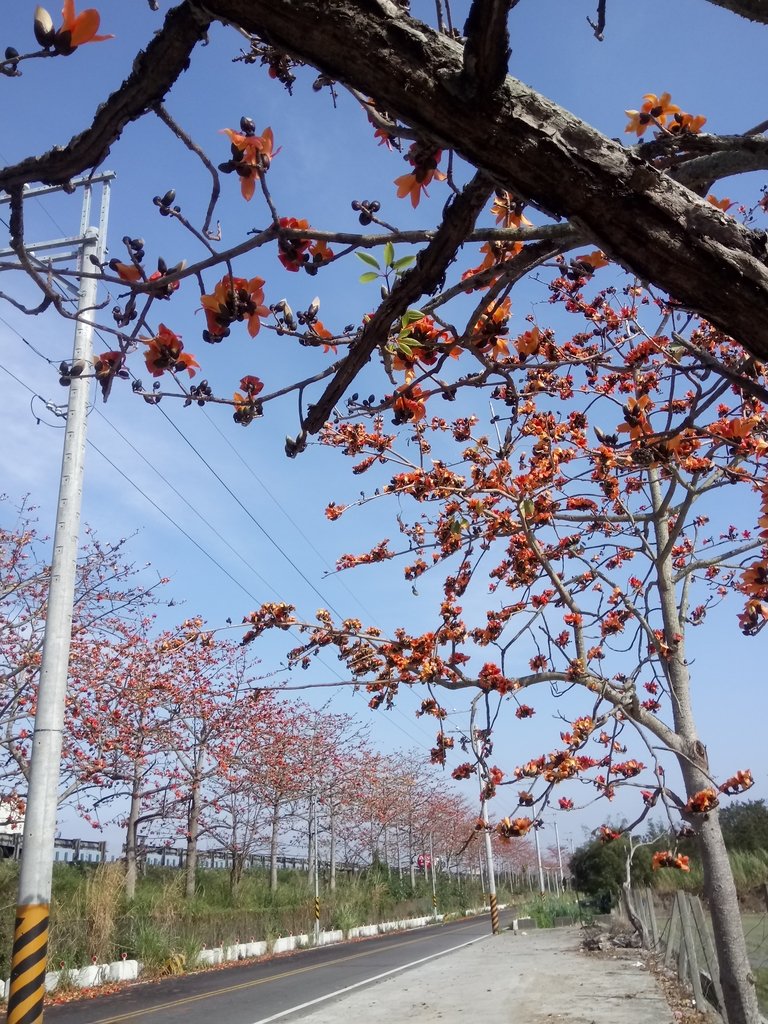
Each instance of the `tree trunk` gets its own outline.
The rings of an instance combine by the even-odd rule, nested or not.
[[[243,853],[238,851],[233,851],[232,856],[232,865],[230,871],[230,895],[235,896],[241,882],[245,858]]]
[[[722,833],[717,810],[702,815],[697,830],[698,845],[703,867],[704,889],[711,916],[721,984],[728,1024],[759,1024],[761,1019],[757,1002],[755,983],[747,951],[736,888]],[[710,785],[708,778],[690,762],[681,758],[680,764],[689,797]]]
[[[185,897],[190,900],[194,897],[196,889],[196,876],[198,857],[199,822],[202,805],[200,787],[200,779],[196,777],[193,782],[189,808],[187,838],[185,873]]]
[[[140,812],[140,796],[138,792],[138,780],[135,780],[130,805],[128,821],[126,831],[125,862],[125,891],[126,897],[129,901],[135,898],[138,871],[137,870],[138,821]]]
[[[336,862],[337,858],[336,843],[336,824],[337,818],[335,806],[331,802],[330,813],[330,820],[329,825],[330,829],[329,844],[330,842],[329,855],[330,864],[329,867],[329,886],[331,891],[336,890]]]
[[[703,866],[704,888],[711,915],[727,1024],[759,1024],[760,1018],[755,985],[748,956],[734,880],[720,826],[718,811],[702,814],[690,814],[689,819],[696,831]],[[706,748],[697,735],[691,703],[690,678],[684,635],[685,608],[678,608],[670,550],[671,546],[669,520],[663,506],[658,474],[651,469],[649,479],[655,517],[658,587],[666,643],[670,653],[664,660],[667,678],[672,694],[671,707],[676,734],[682,742],[676,753],[688,798],[712,785],[709,775]]]
[[[279,811],[280,805],[279,801],[276,797],[272,805],[272,821],[270,845],[270,891],[275,892],[278,886],[278,851],[279,829],[280,816]]]

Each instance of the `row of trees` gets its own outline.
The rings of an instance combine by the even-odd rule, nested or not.
[[[124,545],[104,546],[92,535],[79,565],[60,800],[75,807],[95,828],[117,823],[125,830],[126,894],[134,894],[142,843],[185,844],[186,896],[193,897],[200,846],[224,851],[230,865],[234,889],[251,854],[270,850],[272,888],[277,886],[278,853],[302,847],[311,864],[316,842],[334,888],[337,862],[368,864],[378,859],[413,876],[420,860],[432,847],[446,869],[454,868],[472,840],[475,814],[471,801],[459,797],[450,781],[416,754],[383,755],[372,746],[367,729],[349,715],[335,714],[260,688],[249,650],[205,630],[201,619],[186,619],[177,629],[158,630],[154,619],[157,583],[148,587],[122,558]],[[23,508],[16,529],[0,529],[0,692],[2,697],[3,805],[7,825],[23,808],[46,602],[47,572],[29,510]]]

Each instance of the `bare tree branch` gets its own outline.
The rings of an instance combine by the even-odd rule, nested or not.
[[[418,256],[417,264],[400,279],[360,334],[333,380],[319,400],[309,410],[304,423],[304,430],[310,434],[317,433],[329,418],[334,407],[378,345],[386,341],[393,321],[402,315],[412,303],[438,286],[461,244],[471,230],[478,215],[488,201],[492,188],[486,177],[479,172],[473,179],[448,205],[443,221],[434,238]]]
[[[479,95],[493,93],[501,86],[506,76],[511,52],[507,24],[508,13],[512,5],[511,0],[473,0],[464,29],[466,38],[463,57],[463,75],[470,89]]]
[[[187,66],[194,46],[204,38],[212,18],[194,6],[186,3],[170,10],[162,28],[136,57],[130,74],[116,91],[97,109],[91,126],[71,139],[67,146],[57,147],[38,157],[31,157],[0,172],[0,189],[10,192],[15,188],[33,181],[54,185],[64,184],[87,169],[98,166],[105,158],[127,124],[139,118],[160,101]]]
[[[463,49],[459,43],[408,17],[386,0],[302,0],[208,0],[208,10],[308,61],[336,79],[375,97],[386,109],[487,172],[493,180],[541,208],[566,217],[597,242],[604,251],[645,280],[653,282],[737,340],[761,359],[768,357],[768,243],[763,233],[753,232],[708,204],[627,149],[512,77],[492,96],[471,96],[462,91]],[[369,60],[370,53],[388,53],[387,65]]]

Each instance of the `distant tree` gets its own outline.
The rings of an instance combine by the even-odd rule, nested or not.
[[[728,849],[748,852],[768,851],[768,810],[763,799],[742,801],[731,805],[721,810],[720,817],[724,840]]]
[[[571,857],[570,866],[574,889],[597,898],[609,894],[612,900],[619,896],[626,876],[626,863],[629,852],[629,839],[623,835],[620,839],[606,843],[596,839],[576,849]],[[652,879],[651,856],[650,846],[636,849],[632,862],[631,879],[633,886],[649,885]]]

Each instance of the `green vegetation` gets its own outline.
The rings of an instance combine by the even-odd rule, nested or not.
[[[582,912],[577,895],[573,892],[566,892],[558,895],[549,893],[537,895],[526,900],[523,904],[518,906],[517,913],[520,917],[531,917],[539,928],[555,927],[557,918],[569,918],[575,921],[581,920]]]
[[[763,799],[735,802],[721,810],[719,815],[725,843],[729,850],[736,850],[746,852],[758,852],[764,854],[768,851],[768,810]]]
[[[54,865],[50,961],[51,969],[88,965],[94,957],[101,963],[126,957],[139,959],[157,974],[175,973],[193,961],[200,948],[256,940],[273,941],[277,936],[313,932],[313,898],[306,874],[288,870],[279,872],[278,889],[270,892],[268,871],[246,871],[235,896],[231,895],[227,870],[201,870],[195,899],[188,901],[183,897],[184,873],[168,868],[149,868],[139,880],[135,900],[125,900],[122,865]],[[413,888],[408,875],[401,878],[378,865],[353,877],[338,876],[336,891],[321,887],[321,928],[346,930],[364,924],[432,913],[432,883],[420,873]],[[18,869],[17,863],[0,860],[0,976],[8,976]],[[479,881],[437,875],[437,896],[439,913],[454,914],[483,904]],[[499,902],[509,901],[510,893],[500,888]]]

